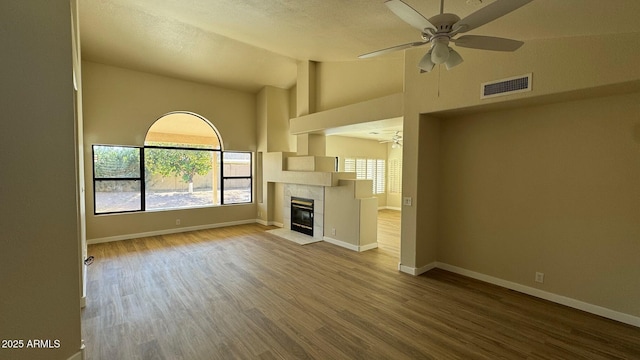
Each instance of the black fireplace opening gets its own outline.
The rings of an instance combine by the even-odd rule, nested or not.
[[[314,201],[315,200],[295,197],[291,197],[291,230],[296,231],[313,237],[314,213]]]

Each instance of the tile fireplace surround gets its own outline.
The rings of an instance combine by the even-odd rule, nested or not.
[[[291,198],[296,197],[305,198],[314,200],[314,222],[313,237],[322,241],[324,234],[324,202],[325,188],[322,186],[317,186],[297,184],[284,184],[283,219],[284,229],[291,230]]]

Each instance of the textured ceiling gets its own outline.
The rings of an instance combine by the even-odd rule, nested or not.
[[[257,92],[265,85],[287,88],[295,85],[298,59],[327,62],[342,61],[372,61],[356,59],[358,55],[399,44],[420,40],[418,32],[398,18],[384,4],[384,0],[79,0],[82,57],[91,61],[244,91]],[[535,0],[523,7],[469,33],[525,40],[604,34],[640,32],[640,0]],[[390,138],[401,126],[401,119],[393,124],[378,124],[358,129],[342,129],[331,134],[379,139]],[[489,4],[495,0],[445,0],[444,11],[463,17]],[[439,14],[440,1],[433,0],[403,0],[427,17]],[[383,56],[401,57],[399,52]]]
[[[285,88],[295,84],[297,60],[332,61],[355,61],[359,54],[403,43],[419,40],[419,34],[389,11],[381,0],[105,0],[79,0],[83,57],[88,60],[256,93],[264,84]],[[470,33],[512,38],[520,40],[613,33],[638,32],[640,27],[637,17],[640,12],[640,0],[535,0],[523,7]],[[494,0],[484,0],[481,5],[468,5],[466,0],[447,0],[444,12],[451,12],[463,17]],[[405,0],[409,4],[428,18],[438,13],[440,2],[436,0]]]

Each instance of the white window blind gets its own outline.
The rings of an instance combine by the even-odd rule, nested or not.
[[[401,193],[402,185],[402,159],[393,159],[389,161],[389,193]]]
[[[345,161],[345,167],[344,171],[347,172],[356,172],[356,162],[354,158],[346,158]]]
[[[357,159],[356,162],[356,170],[357,178],[360,179],[367,179],[367,163],[366,159]]]
[[[345,172],[356,172],[356,179],[368,179],[373,181],[373,194],[380,194],[385,193],[385,180],[386,176],[385,169],[385,160],[379,159],[349,158],[345,158]]]
[[[376,163],[376,167],[374,183],[374,193],[379,193],[377,194],[385,193],[385,161],[383,160],[377,160]]]

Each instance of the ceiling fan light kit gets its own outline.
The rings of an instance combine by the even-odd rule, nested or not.
[[[435,66],[435,64],[432,60],[432,52],[430,49],[423,57],[419,63],[418,66],[422,71],[427,72],[431,71]]]
[[[445,63],[446,69],[449,70],[454,67],[462,63],[463,61],[462,57],[459,54],[459,53],[454,50],[450,48],[450,51],[449,56],[446,62]]]
[[[441,64],[445,62],[449,58],[449,54],[448,39],[440,38],[441,39],[436,39],[432,41],[433,45],[431,50],[431,59],[433,63],[437,64]]]
[[[448,70],[462,63],[464,59],[448,45],[453,42],[456,46],[485,50],[513,52],[523,45],[522,41],[488,36],[470,35],[464,35],[456,39],[454,37],[460,33],[464,33],[486,24],[515,10],[527,4],[533,0],[497,0],[462,19],[454,14],[444,13],[444,0],[440,4],[440,13],[428,19],[401,0],[389,0],[384,3],[394,14],[421,32],[422,41],[403,44],[361,55],[358,58],[368,58],[399,50],[420,46],[431,43],[431,49],[423,56],[418,65],[421,72],[430,72],[436,65],[444,64]]]

